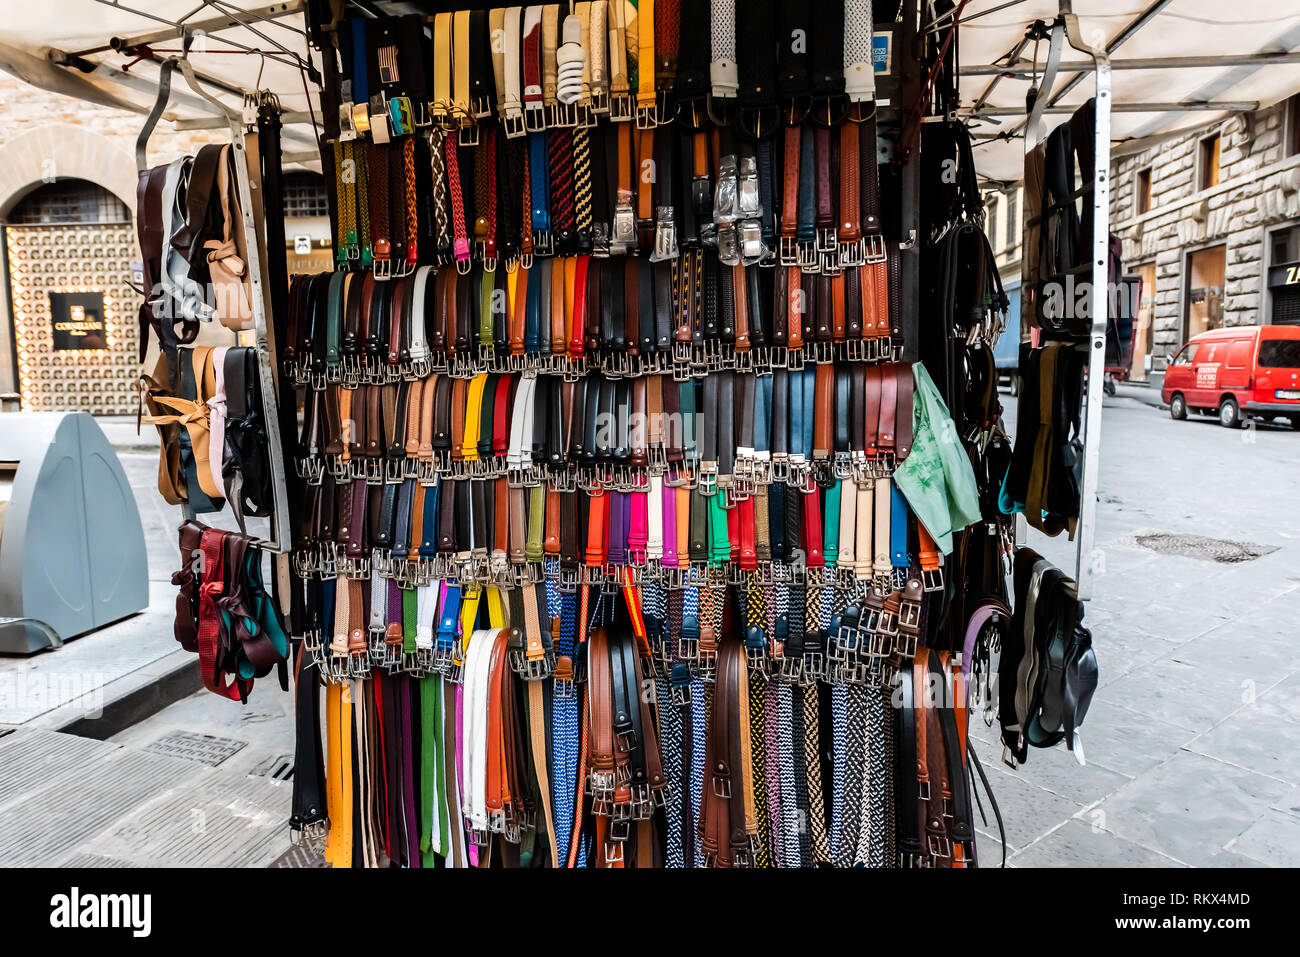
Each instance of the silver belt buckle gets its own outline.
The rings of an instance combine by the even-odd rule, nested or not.
[[[797,264],[802,272],[813,274],[820,272],[821,263],[815,238],[813,241],[796,242],[797,254]]]
[[[781,266],[796,266],[799,262],[799,255],[798,246],[795,236],[790,236],[782,235],[779,240],[779,261]]]
[[[642,103],[638,101],[636,108],[636,124],[638,129],[646,130],[653,129],[659,125],[659,112],[657,99],[653,99],[648,103]]]
[[[507,107],[504,117],[504,127],[505,135],[509,138],[517,138],[526,134],[527,130],[523,114],[517,106],[513,108]]]
[[[630,205],[617,205],[614,213],[613,228],[611,238],[611,251],[617,250],[622,252],[635,246],[636,242],[635,215]]]
[[[631,120],[634,114],[633,100],[630,94],[626,93],[615,95],[611,93],[609,105],[609,113],[611,122],[625,122]]]
[[[676,225],[674,217],[674,208],[670,206],[659,206],[656,212],[655,236],[653,253],[648,260],[652,262],[660,262],[677,258],[679,254]]]
[[[541,132],[546,129],[546,117],[543,103],[536,100],[526,100],[524,104],[523,122],[525,131],[532,133]]]
[[[839,263],[844,267],[858,267],[864,264],[864,242],[860,239],[856,241],[840,241],[838,255]]]

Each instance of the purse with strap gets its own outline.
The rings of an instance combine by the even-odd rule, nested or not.
[[[231,165],[230,146],[224,146],[216,165],[217,203],[214,212],[220,217],[222,238],[206,240],[203,245],[208,266],[217,319],[227,328],[236,331],[250,328],[253,319],[248,286],[246,248],[242,213],[237,192],[231,188]]]

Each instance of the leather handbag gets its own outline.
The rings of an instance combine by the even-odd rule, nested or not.
[[[1013,575],[1015,587],[1014,615],[1009,631],[1003,636],[999,669],[999,716],[1004,744],[1016,761],[1025,762],[1029,746],[1052,747],[1064,740],[1069,750],[1074,751],[1078,734],[1097,686],[1098,670],[1089,630],[1082,625],[1083,607],[1077,596],[1075,582],[1029,547],[1017,551]]]
[[[255,679],[286,663],[289,651],[288,638],[277,607],[262,583],[262,551],[245,535],[212,528],[193,520],[182,523],[178,535],[181,568],[172,575],[172,582],[179,587],[173,633],[183,649],[199,654],[201,677],[206,688],[225,697],[246,701]],[[281,666],[281,685],[285,687],[285,671]]]
[[[231,147],[225,146],[215,167],[218,191],[218,213],[221,219],[222,239],[208,239],[204,244],[217,317],[223,326],[235,331],[251,328],[252,316],[247,275],[247,262],[242,213],[237,192],[231,189]]]

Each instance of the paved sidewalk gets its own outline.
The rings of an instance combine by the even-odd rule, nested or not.
[[[1012,771],[1001,763],[996,731],[973,719],[972,734],[1007,824],[1011,866],[1294,866],[1300,863],[1300,664],[1293,651],[1300,599],[1300,516],[1288,501],[1300,463],[1300,435],[1279,426],[1229,432],[1210,419],[1174,422],[1148,399],[1157,391],[1121,384],[1119,396],[1105,401],[1095,594],[1085,613],[1099,659],[1100,685],[1082,733],[1086,767],[1062,748],[1031,752],[1027,765]],[[273,778],[293,749],[291,698],[264,680],[246,708],[200,691],[102,743],[39,729],[54,711],[21,717],[27,726],[0,738],[0,853],[8,864],[229,864],[312,863],[288,853],[289,782]],[[154,489],[155,452],[134,437],[134,423],[108,423],[140,505],[150,553],[151,611],[33,659],[0,660],[0,680],[15,668],[54,672],[96,667],[141,680],[176,650],[170,627],[176,510],[163,506]],[[1152,533],[1196,534],[1262,546],[1263,556],[1236,565],[1154,551],[1142,543]],[[1074,545],[1033,535],[1030,542],[1065,569],[1074,569]],[[1001,856],[991,815],[979,834],[981,863],[994,866]],[[1016,400],[1002,396],[1012,425]]]
[[[1100,683],[1082,734],[1088,766],[1082,767],[1062,748],[1031,752],[1027,764],[1014,772],[1001,763],[997,729],[971,722],[1007,824],[1013,866],[1295,866],[1300,863],[1300,662],[1294,651],[1300,596],[1300,518],[1289,502],[1300,460],[1300,437],[1280,426],[1228,431],[1210,419],[1176,422],[1147,403],[1123,394],[1105,403],[1093,599],[1085,610],[1099,663]],[[1264,556],[1237,564],[1158,553],[1140,543],[1152,533],[1187,533],[1275,548]],[[1029,543],[1066,570],[1074,570],[1074,544],[1032,533]],[[998,860],[993,841],[981,834],[980,852],[985,866]],[[1015,400],[1003,395],[1013,425]]]

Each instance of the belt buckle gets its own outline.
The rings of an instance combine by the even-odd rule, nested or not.
[[[415,651],[405,653],[403,661],[403,671],[414,678],[423,678],[428,672],[427,661],[432,649],[422,649],[418,647]]]
[[[556,581],[559,589],[562,593],[571,594],[576,592],[583,579],[581,566],[566,566],[561,564]]]
[[[927,834],[927,841],[929,854],[933,857],[937,857],[941,859],[946,859],[951,857],[952,850],[949,838],[945,835]]]
[[[615,95],[611,93],[609,101],[609,114],[611,122],[624,122],[629,121],[633,118],[634,112],[632,97],[626,93]]]
[[[668,466],[665,447],[661,444],[657,443],[647,445],[647,473],[652,476],[662,476],[667,470]]]
[[[821,271],[820,261],[816,239],[809,241],[802,241],[796,242],[797,254],[797,263],[801,271],[806,274],[815,274]]]
[[[317,548],[317,570],[322,578],[337,578],[337,565],[335,545],[331,542],[320,542]]]
[[[827,276],[838,276],[844,271],[845,265],[839,258],[839,246],[834,244],[830,250],[819,252],[819,260],[820,272]]]
[[[918,647],[918,634],[912,630],[907,632],[898,632],[893,643],[893,649],[905,660],[910,660],[914,658]]]
[[[805,364],[805,354],[802,347],[797,349],[793,348],[786,348],[786,358],[785,367],[791,371],[799,371],[803,369]]]
[[[620,203],[615,207],[611,237],[611,253],[616,249],[620,252],[624,252],[636,246],[636,218],[630,203]]]
[[[559,128],[571,128],[579,125],[579,103],[566,103],[558,102],[552,106],[550,125]],[[589,124],[583,123],[584,126]]]
[[[292,560],[294,569],[298,577],[306,579],[312,577],[318,566],[312,551],[308,548],[294,551]]]
[[[816,247],[818,252],[823,253],[830,253],[838,251],[837,233],[834,227],[819,227],[816,231]]]
[[[605,88],[593,86],[590,95],[590,112],[594,115],[608,114],[611,110],[611,103],[609,90]]]
[[[863,239],[858,240],[840,241],[838,249],[838,256],[840,264],[845,267],[859,267],[863,265],[864,255],[864,248]]]
[[[523,114],[519,107],[507,107],[504,117],[503,123],[505,134],[508,138],[517,138],[523,136],[527,131]]]
[[[930,570],[922,569],[921,574],[921,578],[924,592],[933,592],[942,591],[944,587],[943,570],[941,566]]]
[[[572,468],[566,468],[548,471],[547,481],[550,488],[556,492],[565,493],[575,491],[577,487],[577,474]]]
[[[779,264],[786,267],[799,264],[800,259],[796,237],[783,235],[779,239]]]
[[[845,357],[847,361],[856,362],[866,361],[866,340],[852,338],[845,341],[843,348]]]
[[[604,596],[618,596],[621,586],[623,566],[606,563],[593,569],[598,579],[591,583],[598,587],[600,594]]]
[[[701,495],[712,496],[718,491],[718,468],[716,462],[701,462],[696,477],[697,487]]]
[[[543,103],[533,100],[524,102],[523,120],[524,130],[530,133],[543,132],[546,128],[546,119]]]
[[[672,206],[659,206],[656,212],[654,247],[652,254],[649,258],[650,263],[671,260],[677,258],[679,254],[677,232],[674,216],[674,210]]]
[[[864,236],[860,242],[862,247],[862,257],[865,264],[872,264],[887,261],[887,250],[882,234],[877,233]]]
[[[802,655],[798,657],[783,656],[779,659],[778,670],[778,675],[782,681],[794,684],[799,684],[803,678],[804,668],[804,663]]]

